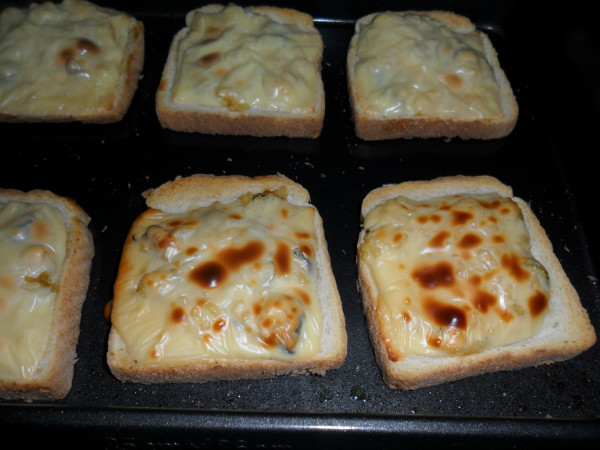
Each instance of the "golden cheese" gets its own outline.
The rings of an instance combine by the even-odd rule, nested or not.
[[[502,116],[498,88],[493,71],[486,58],[481,36],[477,33],[456,33],[439,20],[420,14],[404,14],[388,12],[376,14],[370,22],[362,25],[357,42],[357,60],[354,67],[355,87],[361,107],[367,114],[395,118],[431,117],[454,118],[469,120],[485,118],[497,118]]]
[[[172,99],[174,103],[200,105],[206,107],[225,107],[232,111],[253,110],[296,113],[311,113],[316,110],[318,86],[320,82],[320,66],[322,43],[320,35],[314,28],[306,29],[295,24],[278,22],[264,15],[251,12],[235,5],[229,5],[217,13],[194,12],[189,24],[189,31],[179,44],[177,54],[176,78],[174,82]]]
[[[378,290],[377,313],[390,359],[395,361],[414,355],[444,355],[467,354],[524,340],[536,334],[548,309],[549,291],[547,272],[531,255],[528,233],[518,205],[510,199],[487,194],[470,196],[448,196],[420,202],[403,197],[392,199],[372,210],[364,220],[365,237],[359,248],[361,260],[367,264]]]
[[[125,343],[129,355],[140,365],[165,365],[212,358],[263,359],[306,359],[320,351],[321,313],[317,295],[316,240],[314,221],[315,209],[309,206],[295,206],[273,194],[253,196],[249,194],[232,204],[225,205],[217,203],[178,214],[149,209],[136,220],[125,245],[115,288],[111,317],[112,323]]]
[[[0,16],[0,112],[13,115],[51,115],[68,116],[86,114],[111,108],[115,100],[114,95],[118,85],[126,55],[126,44],[135,20],[125,14],[101,8],[81,0],[65,0],[59,4],[48,2],[31,5],[28,9],[7,8]]]
[[[14,201],[0,203],[0,378],[17,382],[29,380],[34,376],[44,357],[55,299],[58,292],[62,267],[66,255],[67,231],[62,214],[56,208],[43,204],[30,204]]]

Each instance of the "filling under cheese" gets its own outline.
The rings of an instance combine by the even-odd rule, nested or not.
[[[17,382],[30,380],[36,373],[45,355],[54,303],[59,287],[59,278],[65,257],[67,238],[67,232],[62,214],[56,209],[44,204],[29,204],[13,201],[0,204],[0,378]]]
[[[0,17],[0,112],[15,115],[55,115],[66,116],[84,114],[109,109],[113,106],[115,94],[126,56],[125,51],[133,19],[127,15],[99,8],[92,4],[81,0],[65,0],[60,4],[49,2],[33,4],[27,9],[7,8]]]
[[[449,117],[469,120],[485,118],[496,118],[502,116],[497,86],[493,71],[486,58],[481,37],[478,33],[456,33],[438,20],[420,14],[401,14],[389,12],[377,14],[370,23],[363,25],[360,31],[357,44],[357,61],[354,68],[355,85],[360,105],[367,114],[389,118],[438,117]]]
[[[389,200],[371,211],[364,220],[366,234],[359,248],[360,257],[368,266],[378,290],[377,306],[378,318],[386,344],[389,358],[394,361],[414,355],[441,355],[470,354],[489,348],[511,344],[531,337],[540,329],[549,304],[549,288],[546,270],[531,256],[529,237],[518,205],[510,199],[491,195],[450,196],[419,202],[402,197]]]
[[[225,107],[232,111],[258,110],[297,113],[311,113],[316,110],[318,85],[320,81],[321,37],[315,29],[302,28],[295,24],[277,22],[264,15],[252,13],[236,5],[229,5],[216,14],[195,12],[189,24],[189,31],[179,44],[177,56],[177,74],[172,91],[172,99],[175,103],[199,105],[209,107]]]
[[[187,362],[209,358],[276,359],[284,360],[310,357],[320,351],[321,313],[317,295],[316,238],[314,224],[314,208],[307,206],[295,206],[273,194],[255,195],[247,194],[232,204],[215,204],[175,215],[150,208],[135,221],[125,247],[115,287],[111,321],[126,345],[129,356],[139,364],[155,365]]]

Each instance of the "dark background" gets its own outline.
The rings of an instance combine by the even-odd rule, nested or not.
[[[122,122],[105,125],[61,124],[0,124],[1,187],[27,190],[41,187],[74,198],[90,215],[96,249],[89,292],[83,310],[73,387],[66,399],[48,404],[0,401],[0,428],[30,446],[59,444],[64,448],[288,448],[454,448],[538,448],[591,447],[600,440],[600,374],[598,344],[575,359],[549,366],[485,375],[414,391],[393,391],[384,386],[370,347],[356,283],[355,248],[359,230],[359,206],[365,194],[383,184],[448,175],[493,175],[512,187],[516,195],[529,202],[548,233],[557,254],[590,315],[596,330],[600,330],[600,298],[597,281],[598,237],[595,219],[598,206],[598,123],[600,112],[598,10],[579,0],[561,8],[539,7],[531,2],[505,1],[374,1],[367,2],[309,1],[270,2],[274,5],[294,7],[314,16],[324,41],[323,76],[326,94],[326,116],[322,135],[317,140],[212,136],[178,133],[159,128],[153,101],[172,36],[184,25],[185,13],[207,2],[108,0],[98,3],[127,11],[145,23],[146,57],[143,75],[129,112]],[[141,192],[176,177],[199,173],[258,175],[280,172],[305,186],[323,217],[333,268],[343,302],[349,338],[345,365],[323,377],[282,377],[270,380],[171,385],[141,385],[118,382],[107,369],[105,359],[108,324],[103,317],[103,308],[110,299],[123,241],[131,222],[145,207]],[[366,14],[389,9],[445,9],[466,15],[491,38],[520,105],[520,117],[514,132],[506,138],[490,141],[423,139],[365,142],[354,137],[347,96],[345,57],[355,20]],[[10,1],[0,5],[27,5],[26,1]]]

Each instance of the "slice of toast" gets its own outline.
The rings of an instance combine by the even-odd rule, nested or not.
[[[518,105],[510,85],[499,63],[496,51],[487,35],[477,30],[468,18],[447,11],[409,11],[399,12],[388,11],[363,16],[355,23],[355,32],[350,42],[347,57],[347,73],[349,94],[356,135],[365,140],[408,138],[458,137],[466,139],[491,139],[504,137],[512,132],[518,118]]]
[[[0,397],[7,399],[38,400],[59,400],[71,390],[79,331],[81,308],[86,297],[94,249],[92,236],[87,227],[90,218],[74,201],[43,190],[23,191],[0,189]]]
[[[595,332],[575,290],[554,253],[549,239],[527,203],[513,195],[512,189],[494,178],[457,176],[389,185],[371,191],[364,199],[362,205],[363,228],[358,241],[359,282],[372,344],[386,384],[391,388],[414,389],[485,373],[546,364],[571,358],[593,345],[596,339]]]
[[[156,112],[162,127],[178,131],[211,134],[317,138],[322,130],[325,107],[325,97],[321,73],[321,63],[323,48],[322,38],[309,15],[292,9],[262,6],[242,8],[236,5],[211,4],[189,12],[186,17],[186,27],[179,31],[173,39],[156,97]]]
[[[144,383],[181,382],[264,378],[287,374],[322,374],[341,365],[346,355],[346,331],[341,302],[331,267],[321,219],[317,211],[309,202],[309,194],[303,187],[281,175],[260,177],[193,175],[168,182],[144,194],[149,209],[133,223],[125,244],[114,290],[107,358],[112,373],[120,380]]]
[[[59,4],[48,2],[33,4],[27,9],[6,8],[0,15],[0,122],[59,122],[110,123],[122,120],[128,110],[137,87],[144,60],[144,29],[143,24],[125,13],[103,7],[81,0],[64,0]]]

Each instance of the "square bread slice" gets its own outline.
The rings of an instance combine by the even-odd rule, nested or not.
[[[112,373],[120,380],[144,383],[180,382],[268,378],[286,374],[322,374],[341,365],[345,358],[347,337],[341,302],[333,274],[320,216],[303,187],[281,175],[255,177],[199,175],[175,179],[145,193],[148,210],[140,215],[133,224],[125,242],[114,290],[107,358]]]
[[[71,388],[76,354],[82,305],[86,297],[94,249],[92,236],[87,226],[91,218],[73,201],[44,190],[23,191],[0,188],[0,397],[5,399],[38,400],[57,400],[65,397]]]
[[[80,0],[64,0],[60,5],[52,2],[34,3],[27,8],[7,7],[0,15],[0,122],[64,122],[107,123],[120,121],[128,110],[138,83],[144,60],[144,31],[143,24],[127,14]]]
[[[362,205],[363,228],[358,241],[359,282],[372,345],[386,384],[393,389],[414,389],[494,371],[509,370],[561,361],[575,356],[595,344],[595,332],[575,290],[554,253],[549,239],[528,204],[513,194],[512,189],[495,178],[487,176],[472,177],[456,176],[424,181],[412,181],[376,188],[364,198]]]
[[[356,135],[365,140],[408,138],[460,137],[466,139],[490,139],[504,137],[512,132],[518,118],[518,104],[504,72],[501,68],[494,47],[486,34],[477,30],[469,18],[445,11],[387,11],[363,16],[355,24],[355,32],[350,42],[347,57],[347,73],[349,94]]]
[[[211,134],[316,138],[322,131],[325,106],[324,90],[321,75],[323,43],[310,15],[291,9],[263,6],[240,7],[232,4],[227,5],[211,4],[189,12],[186,17],[186,27],[179,31],[173,39],[156,97],[156,112],[162,127],[177,131]]]

